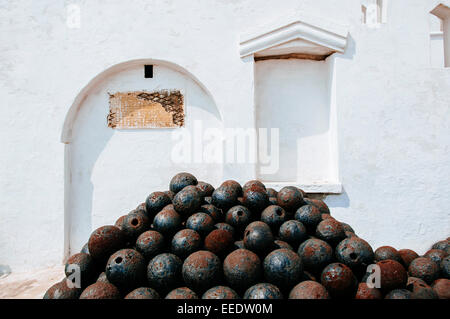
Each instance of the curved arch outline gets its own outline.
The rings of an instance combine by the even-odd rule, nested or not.
[[[69,203],[70,175],[70,144],[72,141],[72,132],[73,126],[76,121],[79,111],[83,103],[89,94],[91,89],[112,75],[132,67],[149,64],[157,65],[166,67],[178,72],[186,76],[192,80],[201,88],[214,104],[221,121],[223,118],[222,113],[210,91],[203,85],[201,81],[190,72],[181,66],[174,63],[163,60],[155,59],[148,59],[147,58],[130,60],[112,65],[91,79],[80,91],[76,96],[67,113],[63,125],[60,141],[65,144],[64,149],[64,236],[63,263],[65,263],[70,254],[70,236],[69,211],[68,207]]]
[[[65,144],[70,144],[72,137],[72,129],[78,114],[79,109],[90,90],[92,88],[111,75],[124,70],[130,67],[141,65],[150,64],[158,65],[168,67],[185,75],[192,79],[212,100],[218,111],[220,118],[223,119],[222,113],[210,91],[203,85],[201,81],[190,72],[181,66],[177,64],[168,61],[155,59],[136,59],[119,63],[112,66],[103,71],[90,80],[77,95],[69,109],[66,115],[63,126],[60,141]]]

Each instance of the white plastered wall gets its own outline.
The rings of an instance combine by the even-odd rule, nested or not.
[[[66,22],[66,1],[3,1],[0,10],[0,49],[0,88],[1,92],[0,147],[0,270],[25,270],[60,263],[64,255],[64,161],[66,144],[61,143],[61,134],[67,113],[82,89],[99,74],[117,64],[138,59],[157,59],[171,62],[194,74],[209,91],[219,109],[224,127],[251,127],[255,126],[254,81],[254,64],[251,58],[240,59],[239,50],[239,33],[285,15],[295,13],[305,13],[349,25],[349,43],[344,54],[336,54],[334,73],[339,180],[343,186],[343,194],[326,196],[333,215],[349,224],[375,248],[382,245],[414,249],[423,254],[434,241],[450,236],[449,123],[450,69],[430,68],[429,12],[440,3],[450,5],[450,1],[397,0],[388,2],[388,21],[375,29],[361,24],[361,2],[357,0],[281,0],[275,6],[269,1],[144,1],[69,1],[80,6],[81,28],[69,28]],[[256,173],[254,165],[229,164],[223,167],[223,179],[233,178],[241,182],[254,178]],[[116,188],[114,197],[125,196],[123,205],[114,213],[117,217],[139,198],[128,189]],[[93,176],[95,182],[107,172],[94,168]],[[116,136],[130,137],[135,133],[119,132]],[[167,170],[165,182],[167,186],[171,176]],[[101,202],[94,198],[94,206]],[[100,155],[99,161],[107,160]]]
[[[330,58],[325,61],[316,61],[300,59],[280,59],[258,61],[255,65],[255,86],[256,126],[263,128],[279,128],[280,144],[279,148],[280,156],[279,163],[281,168],[274,174],[260,174],[259,178],[265,182],[284,182],[294,184],[329,184],[336,181],[331,151],[330,121],[331,81],[333,74],[333,64]]]

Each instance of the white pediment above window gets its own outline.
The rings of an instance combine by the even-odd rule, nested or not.
[[[346,27],[321,19],[302,15],[298,16],[285,17],[281,18],[269,25],[258,28],[245,34],[241,35],[240,48],[240,53],[241,57],[252,55],[256,57],[262,57],[286,55],[290,54],[304,56],[314,59],[320,59],[329,55],[335,52],[344,52],[347,44],[348,31]]]

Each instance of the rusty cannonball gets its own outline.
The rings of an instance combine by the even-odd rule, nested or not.
[[[153,228],[165,236],[169,236],[173,234],[178,231],[181,227],[182,219],[180,215],[174,209],[170,207],[166,207],[155,216],[153,222]]]
[[[121,229],[124,236],[131,242],[135,242],[138,236],[149,229],[151,224],[149,219],[146,215],[137,213],[135,212],[131,212],[124,218]]]
[[[419,278],[410,276],[407,281],[407,287],[405,287],[411,291],[414,289],[414,285],[420,284],[422,286],[428,286],[428,284],[423,280]]]
[[[284,249],[294,250],[287,242],[280,240],[274,240],[274,244],[273,247],[274,250],[279,249],[286,248]]]
[[[277,198],[275,197],[269,197],[269,205],[278,205]]]
[[[235,238],[235,231],[234,227],[229,224],[222,222],[214,225],[215,229],[218,229],[225,230],[230,232],[233,238]]]
[[[264,275],[265,280],[283,289],[291,288],[294,285],[299,282],[303,274],[303,267],[301,259],[299,255],[293,251],[288,249],[277,249],[268,254],[265,258],[263,263]]]
[[[237,194],[238,190],[235,189],[237,188],[227,187],[222,187],[222,186],[216,189],[215,189],[211,197],[212,197],[211,203],[215,206],[223,210],[227,210],[231,207],[237,205],[239,196]]]
[[[251,222],[251,213],[246,207],[241,205],[237,205],[229,209],[226,214],[225,221],[228,224],[235,228],[237,232],[244,230],[247,225]]]
[[[177,193],[187,186],[191,185],[194,186],[198,184],[196,177],[189,173],[183,172],[175,175],[171,180],[169,186],[170,191],[171,191],[176,194]]]
[[[260,220],[266,223],[271,229],[274,233],[277,233],[279,228],[287,219],[286,213],[285,213],[284,209],[279,206],[275,205],[271,205],[267,207],[262,211]]]
[[[210,184],[199,180],[196,186],[200,193],[200,196],[203,197],[210,197],[214,191],[214,187]]]
[[[322,220],[321,214],[319,210],[316,206],[312,205],[304,205],[297,209],[297,210],[294,216],[295,219],[303,224],[306,228],[308,232],[313,234],[315,231],[317,226]]]
[[[345,234],[346,238],[357,237],[358,237],[355,233],[347,231],[345,231]]]
[[[88,242],[87,244],[86,242],[86,245],[85,243],[80,251],[80,253],[84,253],[89,254]]]
[[[360,283],[359,283],[357,291],[355,297],[355,299],[383,299],[383,296],[380,290],[376,288],[371,288],[364,282]]]
[[[433,282],[432,287],[435,292],[438,296],[439,299],[450,299],[450,280],[442,278],[443,279],[437,279],[437,280]]]
[[[244,290],[258,282],[262,274],[262,269],[259,257],[251,251],[246,249],[237,249],[228,255],[223,262],[223,270],[224,276],[230,287],[239,291]]]
[[[90,254],[93,258],[102,262],[107,260],[111,254],[125,246],[125,238],[122,232],[118,227],[107,225],[108,226],[103,226],[94,230],[90,236],[88,243],[88,247]]]
[[[216,286],[209,289],[203,294],[202,299],[240,299],[239,295],[232,289],[230,287],[224,286]]]
[[[234,242],[232,234],[230,231],[222,229],[215,229],[207,235],[204,242],[204,246],[206,250],[210,251],[220,257],[222,257],[226,255],[232,250]]]
[[[124,299],[160,299],[160,296],[157,291],[151,288],[145,287],[141,287],[135,289],[126,295]]]
[[[428,284],[430,284],[439,277],[440,270],[438,265],[433,261],[429,258],[424,257],[420,257],[413,260],[410,264],[408,268],[408,272],[411,277],[419,278],[423,280]]]
[[[102,272],[102,274],[101,272],[96,281],[97,282],[102,282],[109,283],[108,278],[107,280],[106,272]]]
[[[140,203],[135,209],[135,210],[139,210],[147,212],[146,211],[146,203],[144,202],[142,203]]]
[[[353,270],[360,269],[366,269],[368,265],[372,264],[374,260],[374,253],[371,246],[364,240],[357,237],[352,237],[342,240],[337,246],[335,252],[337,260],[342,263],[348,266]]]
[[[330,211],[326,203],[322,200],[306,198],[304,198],[304,203],[308,205],[312,205],[318,208],[321,213],[329,215],[330,213]]]
[[[325,267],[322,272],[321,277],[321,283],[327,290],[332,298],[337,298],[354,297],[357,287],[357,280],[351,269],[347,266],[341,263],[332,263]]]
[[[112,254],[107,263],[105,272],[109,282],[122,290],[127,291],[133,288],[141,286],[145,283],[146,275],[146,263],[145,259],[138,251],[131,249],[123,249]]]
[[[271,198],[276,198],[278,193],[275,189],[271,188],[266,188],[266,191],[270,199]]]
[[[409,290],[405,289],[395,289],[386,294],[385,299],[411,299],[411,293]]]
[[[235,241],[234,244],[234,249],[243,249],[245,248],[244,243],[241,239],[240,241]]]
[[[182,274],[184,281],[187,286],[195,291],[202,292],[218,284],[222,277],[222,265],[220,259],[212,252],[202,250],[204,251],[198,251],[193,253],[186,258],[182,266]]]
[[[149,283],[151,287],[155,288],[159,292],[165,292],[169,291],[181,283],[181,278],[182,260],[174,254],[168,253],[164,253],[158,255],[151,259],[147,267],[147,278]]]
[[[317,282],[318,281],[316,277],[311,273],[307,271],[303,271],[303,275],[302,276],[301,281],[313,281]]]
[[[181,288],[177,288],[171,291],[166,295],[165,299],[199,299],[196,293],[187,287],[179,287]]]
[[[405,288],[407,281],[408,276],[406,271],[402,264],[394,260],[389,259],[383,260],[376,263],[380,270],[380,285],[381,285],[380,289],[385,292],[395,289],[400,289]]]
[[[201,248],[202,242],[201,236],[195,230],[189,229],[183,229],[178,232],[173,236],[171,244],[171,252],[179,257],[183,259]]]
[[[76,276],[79,270],[79,275],[81,287],[85,287],[93,282],[97,274],[96,269],[97,271],[97,266],[93,258],[89,254],[83,253],[78,253],[71,256],[67,261],[65,265],[65,274],[67,278],[73,274]]]
[[[440,269],[442,277],[448,279],[450,279],[450,255],[446,257],[442,260],[442,261],[440,265]]]
[[[355,233],[355,232],[352,227],[348,224],[343,222],[340,222],[342,227],[343,227],[345,233],[346,232]]]
[[[400,249],[402,250],[398,250],[398,252],[402,260],[403,265],[407,268],[408,268],[411,262],[415,259],[419,257],[419,256],[415,251],[408,249]]]
[[[320,239],[325,241],[334,247],[341,241],[346,238],[345,233],[341,224],[341,223],[333,219],[328,219],[321,221],[318,225],[316,229],[316,236]]]
[[[269,226],[265,223],[260,221],[256,221],[249,224],[246,228],[244,232],[244,240],[243,238],[245,248],[254,252],[259,253],[263,253],[269,251],[271,247],[273,247],[274,238]]]
[[[402,263],[403,261],[400,254],[399,253],[396,249],[390,246],[381,246],[375,250],[374,255],[375,261],[378,262],[384,260],[393,260]]]
[[[326,214],[322,213],[321,216],[322,220],[331,219],[336,219],[329,214]]]
[[[237,181],[233,180],[227,180],[221,184],[220,187],[231,190],[237,197],[241,197],[243,195],[243,191],[242,187]]]
[[[146,199],[145,204],[145,209],[150,220],[166,206],[172,203],[172,200],[169,195],[163,192],[152,192]]]
[[[247,289],[244,294],[244,299],[283,299],[283,295],[278,287],[272,284],[268,283],[259,283],[257,284],[252,286]]]
[[[269,204],[269,198],[265,189],[257,185],[253,185],[247,189],[246,190],[243,195],[243,202],[245,206],[249,208],[252,212],[259,213],[261,213]]]
[[[439,299],[439,297],[433,288],[429,287],[425,287],[419,288],[415,290],[411,293],[411,299]]]
[[[168,191],[164,191],[164,192],[170,199],[172,201],[175,195],[175,193],[169,190]]]
[[[202,204],[202,198],[198,189],[194,186],[190,185],[185,187],[176,194],[173,200],[173,206],[176,211],[183,217],[187,217],[199,210],[199,209]]]
[[[129,215],[123,215],[119,217],[115,222],[114,226],[120,229],[121,231],[122,229],[122,228],[125,218]]]
[[[146,260],[149,260],[163,251],[165,246],[164,239],[163,235],[156,231],[150,230],[143,233],[137,238],[136,243],[136,250],[143,255]]]
[[[299,208],[305,204],[302,193],[299,189],[293,186],[287,186],[285,187],[284,187],[278,192],[277,197],[277,202],[279,206],[280,206],[288,212],[294,212]]]
[[[306,229],[302,223],[296,220],[288,220],[282,224],[279,228],[278,236],[281,240],[286,242],[291,245],[297,249],[302,242],[307,238],[307,233]]]
[[[200,207],[200,212],[202,212],[208,214],[216,223],[221,222],[224,218],[224,214],[222,210],[211,204],[205,204]]]
[[[419,278],[413,277],[409,277],[408,279],[406,288],[410,291],[411,291],[411,299],[438,299],[438,296],[431,286],[429,286],[426,282]]]
[[[321,284],[315,281],[308,280],[299,283],[290,291],[289,295],[289,299],[330,299],[329,294],[325,287]]]
[[[316,274],[321,272],[323,268],[331,262],[333,258],[333,250],[331,246],[327,243],[319,239],[308,239],[300,245],[298,249],[298,253],[302,260],[304,268],[309,271]]]
[[[298,188],[300,192],[301,192],[304,199],[307,198],[308,198],[308,196],[306,192],[300,188]]]
[[[195,213],[188,218],[186,222],[186,228],[194,230],[204,238],[205,237],[214,229],[214,221],[208,214],[202,213]]]
[[[446,251],[449,255],[450,253],[450,240],[446,239],[446,240],[439,241],[434,244],[433,243],[432,249],[438,249]]]
[[[431,249],[426,252],[423,257],[425,257],[429,258],[433,261],[439,265],[440,265],[443,259],[449,255],[443,250],[437,249]]]
[[[117,287],[110,283],[101,282],[97,282],[87,287],[81,294],[79,298],[80,299],[120,299],[121,297],[120,291]]]
[[[128,215],[133,214],[141,215],[146,217],[150,219],[148,216],[145,206],[144,208],[139,208],[139,205],[138,208],[135,209],[129,212]]]
[[[262,188],[267,191],[266,187],[265,186],[261,181],[257,180],[250,180],[243,185],[242,190],[244,194],[248,189],[249,189],[254,186],[256,186]]]
[[[63,280],[51,286],[45,293],[43,297],[43,299],[78,299],[82,293],[82,289],[78,288],[73,285],[72,284],[69,288],[68,280],[64,279]]]

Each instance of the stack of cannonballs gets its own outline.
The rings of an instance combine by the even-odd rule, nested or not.
[[[317,299],[340,298],[373,299],[450,298],[450,237],[437,243],[422,257],[410,249],[397,250],[386,245],[374,251],[368,243],[356,235],[350,226],[333,218],[326,204],[320,200],[309,198],[302,190],[292,186],[284,187],[278,192],[255,180],[242,185],[232,180],[226,181],[217,189],[187,173],[179,173],[171,179],[169,191],[153,193],[134,210],[118,219],[114,226],[104,226],[95,230],[82,250],[68,259],[66,266],[66,278],[50,287],[43,298],[65,298],[98,299],[104,298],[151,299],[163,298],[170,299],[282,299]],[[80,287],[77,287],[73,269],[79,269]],[[371,283],[377,284],[376,273],[379,273],[379,288],[372,288]]]

